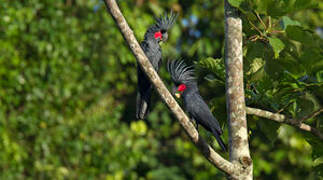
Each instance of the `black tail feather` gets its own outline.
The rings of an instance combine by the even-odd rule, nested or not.
[[[151,93],[149,92],[145,93],[144,95],[139,92],[137,94],[136,114],[136,118],[139,119],[145,119],[149,111],[150,107],[150,101]]]
[[[215,137],[218,143],[222,149],[223,151],[227,152],[227,150],[226,146],[223,141],[219,134],[216,130],[212,130],[213,134]]]

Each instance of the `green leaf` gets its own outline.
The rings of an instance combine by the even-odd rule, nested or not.
[[[300,57],[300,61],[301,65],[305,65],[304,66],[308,72],[312,72],[318,70],[322,70],[323,68],[323,58],[321,50],[320,51],[319,47],[316,46],[312,48],[305,48],[304,47],[303,52]]]
[[[283,15],[287,13],[287,9],[286,7],[287,5],[285,1],[281,0],[276,1],[272,0],[266,0],[267,8],[267,15],[274,17],[278,17]]]
[[[274,51],[274,54],[276,55],[274,55],[276,59],[279,57],[279,53],[283,50],[285,46],[284,44],[280,39],[276,38],[269,38],[269,42],[272,47]]]
[[[301,22],[295,21],[291,19],[287,16],[283,16],[283,17],[281,21],[281,25],[284,30],[288,27],[287,26],[291,25],[300,26],[301,24],[299,23]]]
[[[289,55],[285,55],[287,56],[281,57],[278,60],[279,65],[284,68],[284,72],[288,73],[286,74],[288,75],[292,75],[294,79],[296,79],[300,78],[300,77],[305,75],[306,72],[304,66],[301,65],[296,59]]]
[[[144,121],[138,121],[136,122],[132,122],[130,128],[131,126],[131,130],[137,134],[140,135],[145,135],[147,131],[147,127]]]
[[[284,67],[282,67],[279,61],[276,61],[272,59],[266,59],[265,67],[265,71],[270,77],[275,79],[280,77],[281,75],[284,71],[285,70]]]
[[[265,54],[265,48],[266,48],[264,43],[259,41],[255,41],[257,42],[248,43],[247,46],[247,52],[246,57],[249,61],[253,61],[255,57],[256,58],[263,58]]]
[[[297,102],[297,114],[296,114],[298,118],[300,118],[305,116],[311,113],[316,109],[314,109],[315,107],[315,99],[311,99],[310,95],[305,95],[305,96],[298,99]]]
[[[223,82],[225,81],[225,69],[224,64],[222,59],[215,59],[211,57],[208,57],[208,58],[200,60],[200,61],[195,63],[197,67],[197,69],[201,70],[205,70],[209,73],[211,73],[215,76],[212,80],[215,78]],[[210,78],[208,78],[209,79],[210,81]]]
[[[255,58],[251,64],[250,63],[250,68],[248,72],[246,73],[251,73],[251,74],[256,72],[263,67],[265,63],[263,59],[259,58]]]
[[[323,164],[318,164],[320,165],[315,166],[313,169],[315,173],[318,177],[321,177],[317,179],[323,179]]]
[[[316,74],[316,77],[318,82],[323,82],[323,70],[321,70],[322,71],[318,71]]]
[[[313,166],[317,166],[321,164],[323,164],[323,156],[316,158],[313,162]]]
[[[272,121],[268,121],[265,119],[261,118],[260,117],[258,122],[257,120],[257,125],[260,129],[268,141],[272,143],[272,144],[277,140],[278,134],[278,130],[280,126],[281,125]]]
[[[228,0],[228,1],[230,4],[231,5],[238,8],[240,5],[244,0]]]
[[[315,7],[317,6],[317,4],[312,2],[311,0],[296,0],[296,1],[293,7],[294,7],[294,11],[295,9],[296,11],[308,8]]]
[[[245,74],[250,75],[250,81],[256,81],[261,79],[265,74],[264,67],[265,61],[263,59],[259,58],[255,58],[253,62],[250,65],[249,71]]]
[[[256,8],[257,12],[264,14],[266,14],[268,7],[268,6],[270,2],[270,0],[251,0],[254,2],[252,3],[256,5]]]
[[[289,25],[286,29],[287,37],[293,40],[301,42],[307,45],[311,45],[312,44],[314,40],[310,32],[309,32],[305,30],[301,27],[293,25]]]

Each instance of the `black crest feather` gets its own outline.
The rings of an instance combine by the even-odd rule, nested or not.
[[[169,16],[168,16],[166,12],[164,16],[160,16],[159,18],[156,18],[156,24],[157,28],[162,29],[160,30],[164,30],[166,31],[171,28],[177,18],[177,14],[173,13],[173,12],[172,10]]]
[[[180,84],[184,83],[195,82],[196,78],[195,77],[195,72],[192,66],[187,66],[184,62],[183,60],[174,60],[172,61],[168,61],[167,65],[167,69],[171,76],[172,81],[176,84]]]

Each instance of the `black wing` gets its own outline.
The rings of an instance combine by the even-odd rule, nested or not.
[[[195,94],[192,98],[191,101],[193,102],[189,109],[191,109],[189,111],[191,115],[197,122],[197,123],[202,125],[203,127],[214,135],[217,141],[221,148],[225,151],[227,151],[226,145],[224,143],[221,137],[219,136],[223,133],[218,122],[211,112],[209,108],[202,98],[199,94]]]
[[[199,94],[195,94],[192,98],[191,100],[192,104],[188,111],[190,112],[194,119],[206,129],[212,133],[214,128],[220,136],[223,133],[219,124],[217,120],[213,115],[210,110],[208,106]]]

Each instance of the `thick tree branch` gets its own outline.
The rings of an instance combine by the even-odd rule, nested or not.
[[[164,102],[165,102],[170,109],[174,114],[188,135],[193,142],[208,160],[215,166],[224,172],[231,175],[236,176],[238,171],[241,167],[236,166],[225,159],[218,154],[214,150],[211,146],[207,144],[205,140],[200,137],[197,131],[194,126],[181,108],[172,96],[160,78],[141,48],[134,35],[132,31],[128,25],[115,0],[104,0],[108,11],[109,11],[119,28],[123,36],[130,48],[132,52],[135,56],[138,62],[146,73]]]
[[[225,54],[226,76],[226,97],[228,117],[230,149],[230,161],[234,163],[234,164],[238,164],[245,168],[240,173],[239,179],[252,179],[252,171],[253,167],[249,149],[245,104],[243,81],[243,62],[242,39],[242,21],[239,15],[238,10],[230,5],[227,0],[225,0]]]
[[[288,124],[293,126],[304,131],[310,132],[314,135],[323,140],[323,133],[321,132],[317,129],[306,124],[305,124],[301,122],[307,119],[312,118],[319,114],[319,113],[323,111],[322,109],[316,111],[308,116],[306,116],[300,120],[290,119],[289,119],[284,115],[278,113],[274,113],[267,111],[259,109],[254,108],[246,107],[246,110],[247,114],[254,115],[272,120],[278,122]]]

